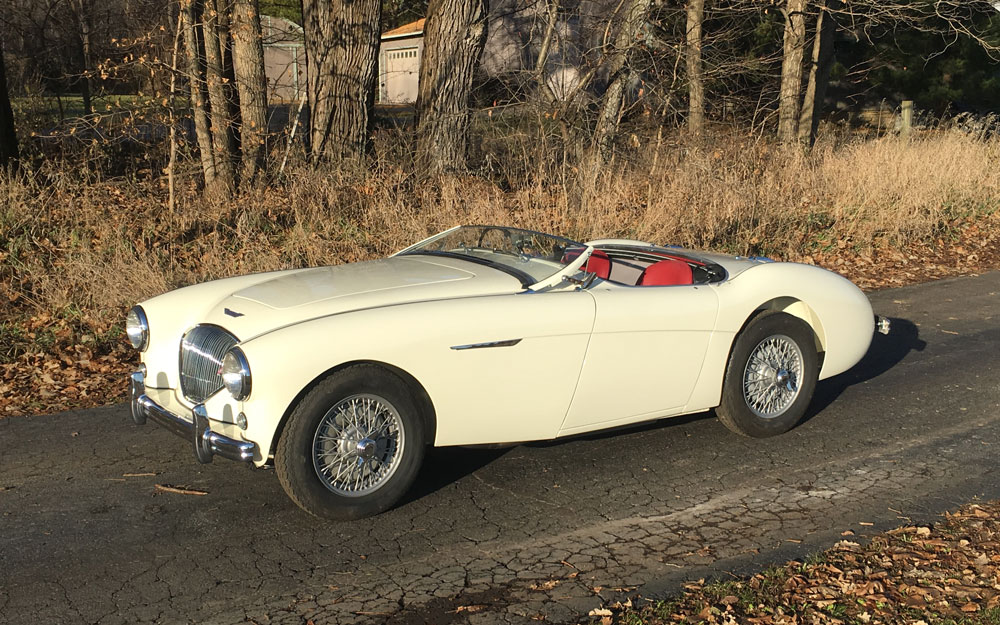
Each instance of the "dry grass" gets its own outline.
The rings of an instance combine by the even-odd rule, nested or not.
[[[839,143],[830,138],[808,154],[733,135],[717,136],[708,147],[653,141],[633,147],[626,164],[613,164],[596,178],[557,161],[541,141],[507,146],[520,168],[487,176],[452,178],[417,186],[404,168],[384,162],[373,172],[321,172],[293,166],[286,182],[253,191],[234,201],[217,201],[188,190],[173,213],[166,211],[162,184],[86,181],[66,174],[40,174],[28,180],[0,179],[0,334],[0,362],[12,360],[36,343],[10,330],[10,322],[40,316],[67,319],[97,336],[115,332],[125,310],[136,301],[184,284],[253,271],[354,261],[386,255],[432,233],[459,223],[506,223],[583,238],[619,236],[741,253],[762,253],[785,259],[800,259],[820,251],[848,247],[858,251],[899,246],[917,240],[932,240],[964,220],[975,221],[1000,207],[1000,141],[978,141],[956,131],[930,135],[907,142],[895,138]]]

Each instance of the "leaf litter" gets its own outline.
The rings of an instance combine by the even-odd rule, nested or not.
[[[637,625],[659,625],[682,623],[775,625],[914,624],[988,625],[1000,623],[1000,501],[970,503],[946,515],[940,523],[924,526],[907,525],[880,534],[864,545],[844,538],[831,548],[801,561],[794,560],[744,579],[709,582],[701,580],[685,585],[682,596],[663,601],[632,598],[632,603],[643,607],[608,606],[615,611],[614,623]]]

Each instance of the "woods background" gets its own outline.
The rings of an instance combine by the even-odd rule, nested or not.
[[[128,363],[121,339],[121,318],[133,302],[184,284],[241,273],[374,258],[458,223],[506,223],[576,237],[619,236],[822,264],[871,287],[978,269],[996,262],[1000,171],[996,110],[1000,101],[1000,4],[986,0],[364,0],[0,0],[0,414],[112,400]],[[426,16],[417,100],[411,107],[376,103],[380,33]],[[302,26],[307,72],[303,98],[285,101],[268,92],[261,15],[283,18]],[[907,127],[900,113],[903,100],[916,102],[916,120]]]

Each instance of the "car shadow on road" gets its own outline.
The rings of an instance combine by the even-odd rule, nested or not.
[[[807,421],[821,412],[839,397],[849,387],[876,378],[889,370],[904,359],[912,351],[922,352],[928,344],[920,338],[918,327],[911,321],[899,318],[891,318],[891,329],[888,335],[876,334],[867,353],[861,361],[848,371],[818,383],[811,404],[802,422]]]
[[[429,448],[413,485],[401,501],[400,505],[423,498],[480,470],[501,457],[515,446],[503,447],[485,447],[487,446]]]

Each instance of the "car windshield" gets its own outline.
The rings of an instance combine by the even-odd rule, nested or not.
[[[426,254],[461,258],[480,264],[489,265],[518,277],[526,287],[540,282],[561,271],[584,250],[587,246],[569,239],[517,228],[494,226],[462,226],[439,234],[402,251],[399,255]]]

